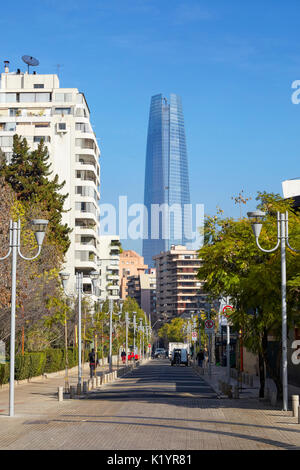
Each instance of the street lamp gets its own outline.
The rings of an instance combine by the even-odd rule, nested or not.
[[[281,244],[281,285],[282,307],[282,371],[283,393],[283,410],[287,412],[288,406],[288,383],[287,360],[287,318],[286,295],[286,244],[290,250],[297,253],[298,251],[290,246],[288,238],[288,212],[283,213],[277,212],[277,245],[272,249],[263,249],[260,245],[258,240],[260,235],[263,220],[266,214],[265,212],[259,211],[255,211],[253,212],[248,212],[247,214],[251,222],[252,228],[255,238],[256,244],[261,251],[267,253],[275,252]]]
[[[76,289],[78,296],[78,384],[81,388],[82,378],[82,358],[81,349],[82,345],[81,332],[81,309],[83,290],[83,273],[76,272]],[[66,272],[59,272],[64,291],[66,296],[71,297],[71,296],[66,293],[67,280],[68,281],[70,274]],[[96,281],[99,276],[98,272],[93,271],[89,274],[92,282],[92,286],[93,292],[95,292],[96,286]]]
[[[29,258],[22,255],[20,247],[21,231],[21,222],[19,218],[18,222],[14,222],[10,219],[9,238],[9,249],[7,254],[3,257],[0,260],[4,260],[12,254],[12,264],[11,271],[12,275],[11,288],[11,326],[10,349],[10,371],[9,394],[9,416],[14,416],[14,387],[15,365],[15,324],[16,302],[16,284],[17,262],[17,257],[18,253],[22,259],[30,261],[35,259],[40,255],[45,233],[48,223],[48,221],[43,219],[35,219],[31,221],[32,230],[34,231],[35,238],[38,245],[38,253],[33,257]]]

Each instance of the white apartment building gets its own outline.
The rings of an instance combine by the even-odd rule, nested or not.
[[[63,222],[73,229],[70,235],[71,244],[66,256],[64,271],[70,272],[70,278],[68,284],[68,290],[74,293],[75,283],[75,272],[82,272],[84,276],[83,281],[83,288],[85,292],[91,292],[91,282],[88,276],[91,271],[98,270],[100,221],[99,207],[100,193],[100,153],[95,134],[90,123],[90,111],[84,95],[75,88],[60,88],[58,75],[53,74],[23,73],[19,69],[15,72],[10,72],[6,63],[5,72],[1,73],[0,92],[0,147],[5,154],[8,162],[12,155],[13,135],[17,134],[26,138],[31,149],[35,149],[42,138],[44,139],[49,151],[53,175],[58,174],[60,182],[67,182],[61,192],[69,194],[64,208],[70,211],[63,214]]]
[[[104,301],[110,298],[114,300],[119,300],[120,296],[120,275],[119,271],[120,261],[120,237],[116,235],[101,235],[100,238],[99,262],[100,282],[100,300]]]

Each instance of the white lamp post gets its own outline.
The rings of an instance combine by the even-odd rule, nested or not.
[[[78,273],[77,271],[76,276],[76,289],[78,296],[78,384],[81,388],[82,378],[82,356],[81,352],[82,347],[81,330],[81,309],[83,290],[83,273]],[[66,287],[70,274],[65,272],[61,272],[59,273],[65,294],[70,297],[72,297],[66,293]],[[92,271],[89,276],[92,282],[92,289],[95,293],[96,286],[96,282],[100,274],[96,271]]]
[[[19,218],[18,222],[14,222],[10,219],[9,250],[5,257],[1,257],[0,260],[3,260],[7,258],[12,254],[12,265],[11,270],[12,274],[11,295],[11,326],[10,349],[10,372],[9,395],[9,416],[14,417],[14,387],[15,365],[15,323],[16,301],[16,284],[17,262],[17,255],[19,255],[22,259],[30,261],[35,259],[40,255],[45,233],[48,223],[48,221],[43,219],[34,219],[31,223],[35,236],[36,241],[38,245],[38,253],[33,257],[28,258],[22,255],[20,246],[21,232],[21,222]]]
[[[287,361],[287,318],[286,295],[286,244],[293,252],[300,252],[291,247],[288,240],[288,212],[283,213],[277,212],[277,245],[272,249],[263,249],[260,245],[258,241],[262,227],[262,223],[266,213],[261,211],[256,211],[252,212],[248,212],[247,214],[251,222],[252,228],[258,248],[262,251],[268,253],[276,251],[281,244],[281,284],[282,306],[282,371],[283,393],[283,410],[287,412],[288,406],[288,384]]]

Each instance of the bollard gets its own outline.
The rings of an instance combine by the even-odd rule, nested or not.
[[[72,400],[75,396],[75,393],[76,387],[74,386],[70,386],[70,397]]]
[[[239,388],[237,384],[235,387],[234,385],[234,392],[233,397],[236,399],[240,398],[239,397]]]
[[[64,387],[60,386],[58,388],[58,401],[61,402],[63,401],[63,388]]]
[[[90,391],[92,388],[92,382],[90,378],[88,381],[88,390]]]
[[[83,393],[87,393],[88,389],[87,383],[85,380],[83,383]]]
[[[96,384],[98,388],[101,384],[101,380],[100,376],[97,376],[96,379]]]
[[[293,416],[298,418],[299,399],[299,395],[292,395],[292,404]]]
[[[227,385],[227,392],[228,398],[233,398],[232,391],[232,386],[228,384]]]
[[[93,377],[92,380],[93,388],[96,388],[97,386],[97,382],[96,377]]]
[[[81,384],[78,383],[77,386],[77,395],[81,395]]]
[[[271,394],[270,398],[271,404],[272,406],[276,406],[277,400],[277,391],[272,391]]]

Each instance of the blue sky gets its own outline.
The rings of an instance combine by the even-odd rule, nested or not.
[[[218,205],[224,209],[226,215],[239,216],[239,210],[231,198],[243,190],[246,196],[252,198],[247,207],[254,208],[257,191],[269,191],[281,193],[281,181],[299,176],[300,132],[300,105],[291,104],[292,82],[300,78],[300,52],[299,29],[300,5],[299,0],[254,0],[250,1],[224,0],[83,0],[18,0],[1,6],[1,60],[10,59],[11,69],[24,68],[20,57],[25,54],[36,56],[40,60],[39,73],[57,73],[59,63],[61,87],[76,87],[86,95],[92,115],[91,120],[101,148],[102,202],[117,204],[119,195],[127,195],[129,204],[143,202],[145,156],[150,97],[154,94],[179,94],[182,98],[186,130],[189,163],[191,198],[193,204],[204,203],[206,213],[214,214]],[[140,249],[140,243],[123,241],[124,248]]]

